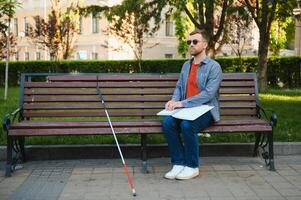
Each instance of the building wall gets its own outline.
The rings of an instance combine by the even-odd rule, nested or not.
[[[78,35],[77,41],[75,45],[75,51],[71,58],[72,59],[88,59],[109,60],[132,59],[135,57],[133,51],[128,45],[117,39],[113,36],[105,33],[108,23],[104,16],[101,16],[99,22],[99,29],[98,33],[92,33],[92,16],[90,15],[82,19],[82,33]],[[39,56],[41,60],[49,60],[49,54],[47,50],[39,48],[33,41],[24,36],[25,28],[25,18],[30,25],[34,25],[34,21],[33,16],[40,15],[43,19],[45,15],[45,4],[46,6],[47,16],[52,6],[50,0],[22,0],[22,7],[16,10],[15,18],[18,19],[18,30],[17,43],[16,51],[18,51],[18,60],[25,60],[27,56],[29,60],[36,60]],[[171,34],[167,35],[166,16],[169,12],[169,8],[165,8],[160,15],[163,20],[160,29],[151,37],[146,37],[143,50],[143,58],[149,59],[154,58],[181,58],[184,56],[178,54],[177,49],[178,42],[174,34],[174,22],[169,23]],[[252,32],[253,37],[246,46],[247,51],[245,53],[251,54],[257,49],[258,43],[258,33],[255,27]],[[96,4],[101,5],[101,2],[107,2],[110,6],[123,0],[105,0],[101,1],[97,0],[85,0],[86,4]],[[221,51],[221,55],[234,55],[230,45],[225,45]],[[12,21],[12,30],[14,33],[14,19]],[[67,0],[61,1],[62,5],[66,5]],[[15,56],[12,56],[12,60],[15,60]]]

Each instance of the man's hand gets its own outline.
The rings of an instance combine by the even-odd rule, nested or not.
[[[168,101],[165,105],[165,109],[168,110],[174,110],[175,108],[179,108],[183,107],[182,103],[179,101],[175,101],[172,100]]]

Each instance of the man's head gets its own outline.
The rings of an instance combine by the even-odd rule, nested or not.
[[[209,39],[209,38],[204,30],[196,29],[190,33],[188,37],[187,43],[189,46],[189,51],[192,56],[195,56],[202,53],[206,53],[206,49],[208,45]]]

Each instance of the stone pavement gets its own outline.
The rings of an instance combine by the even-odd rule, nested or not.
[[[164,174],[170,167],[168,158],[154,158],[149,160],[149,167],[150,173],[146,174],[141,173],[140,168],[141,163],[139,159],[126,159],[137,193],[136,197],[132,196],[120,159],[74,160],[30,161],[24,164],[22,169],[16,171],[11,178],[5,178],[2,170],[0,176],[0,199],[49,200],[53,199],[68,200],[81,200],[96,199],[105,200],[116,199],[121,200],[125,199],[148,200],[166,199],[178,200],[182,199],[192,200],[196,199],[213,200],[218,199],[223,200],[268,199],[272,200],[285,199],[291,200],[296,199],[301,200],[301,155],[299,156],[277,156],[275,162],[277,171],[273,172],[269,171],[263,166],[264,162],[260,158],[246,157],[202,157],[201,161],[200,176],[194,179],[185,181],[169,180],[162,178]],[[4,169],[4,162],[0,162],[1,169]]]

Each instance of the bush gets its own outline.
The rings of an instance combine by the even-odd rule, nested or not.
[[[70,73],[74,72],[83,73],[105,73],[109,72],[126,73],[134,73],[139,72],[139,68],[137,62],[133,60],[107,61],[68,61],[53,62],[51,61],[29,61],[11,62],[9,68],[9,85],[14,86],[18,85],[21,73],[30,73],[34,72],[43,73],[55,72],[62,73]],[[289,57],[269,57],[268,62],[268,74],[267,72],[269,86],[275,87],[282,86],[292,88],[301,86],[300,73],[300,66],[301,56],[291,56]],[[257,57],[242,57],[241,60],[237,57],[217,57],[216,59],[221,65],[224,72],[255,72],[257,65]],[[165,73],[172,72],[176,73],[180,72],[182,64],[184,63],[186,59],[157,59],[155,60],[142,60],[142,71],[145,73]],[[4,86],[5,62],[0,62],[0,84]]]

